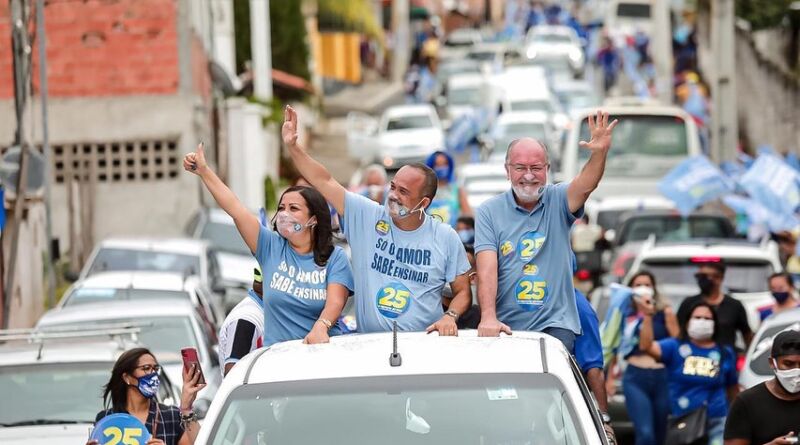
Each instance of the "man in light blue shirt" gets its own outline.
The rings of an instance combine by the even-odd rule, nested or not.
[[[476,221],[475,248],[478,273],[478,299],[482,311],[479,336],[497,336],[501,331],[509,333],[513,330],[527,330],[544,332],[561,340],[569,351],[573,352],[575,339],[581,332],[570,268],[571,252],[569,229],[576,218],[582,216],[584,203],[602,178],[607,154],[611,144],[611,133],[617,122],[608,123],[608,114],[599,112],[588,119],[592,138],[590,142],[581,141],[580,145],[592,152],[588,161],[581,171],[571,182],[546,186],[550,164],[546,148],[535,139],[525,138],[510,143],[506,158],[506,170],[512,185],[512,189],[487,201],[477,210]]]
[[[282,133],[284,141],[298,170],[344,218],[345,235],[351,247],[356,301],[356,319],[359,332],[390,331],[395,320],[400,331],[438,331],[440,335],[457,335],[456,319],[470,307],[472,300],[467,272],[470,268],[463,245],[453,228],[430,217],[425,212],[436,193],[438,181],[434,172],[423,164],[408,165],[400,169],[391,182],[385,207],[358,194],[348,192],[333,178],[326,168],[309,156],[307,152],[297,144],[297,115],[291,107],[287,107]],[[442,288],[449,283],[454,297],[446,313],[442,308]]]

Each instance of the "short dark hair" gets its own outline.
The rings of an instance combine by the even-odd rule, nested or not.
[[[769,283],[775,278],[784,278],[789,286],[794,289],[794,285],[793,280],[790,274],[785,272],[777,272],[772,274],[771,274],[768,279],[768,283]]]
[[[422,197],[427,197],[432,201],[437,193],[438,185],[438,179],[433,169],[422,163],[413,163],[408,165],[408,167],[416,169],[424,175],[424,181],[421,193]]]
[[[706,262],[700,263],[699,262],[698,267],[706,267],[711,268],[717,271],[720,275],[724,276],[725,274],[726,268],[725,264],[721,261],[716,261],[718,262]]]
[[[473,229],[475,228],[475,221],[473,217],[469,216],[461,216],[457,219],[457,223],[462,223],[468,226]]]

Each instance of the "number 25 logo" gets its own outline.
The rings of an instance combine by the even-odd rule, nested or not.
[[[534,256],[535,256],[545,243],[546,237],[536,232],[529,232],[520,240],[519,251],[520,258],[524,260],[530,260]]]
[[[518,288],[517,299],[521,301],[527,301],[531,300],[536,301],[540,301],[544,299],[546,295],[547,281],[529,281],[525,280],[520,282]]]
[[[116,445],[120,444],[127,445],[141,445],[138,438],[142,436],[142,428],[125,428],[124,432],[118,427],[109,427],[102,431],[106,437],[111,437],[109,441],[105,442],[104,445]]]
[[[379,301],[379,305],[402,310],[406,306],[410,291],[397,289],[391,287],[387,287],[383,289],[384,295]]]

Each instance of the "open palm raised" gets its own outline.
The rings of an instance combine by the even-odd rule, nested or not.
[[[603,151],[607,152],[611,146],[612,136],[612,131],[618,123],[617,119],[613,120],[609,125],[609,113],[598,110],[596,115],[588,115],[588,122],[591,138],[590,142],[580,141],[579,145],[592,151]]]

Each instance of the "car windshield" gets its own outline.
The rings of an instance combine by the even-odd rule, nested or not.
[[[77,288],[65,298],[64,306],[71,306],[81,304],[125,300],[153,300],[176,299],[186,301],[190,301],[190,293],[183,291],[173,291],[142,289],[134,289],[128,288],[124,289],[104,288]]]
[[[617,7],[617,16],[621,18],[650,18],[650,5],[646,4],[636,3],[619,3]]]
[[[0,404],[0,426],[13,424],[74,423],[93,423],[97,414],[102,408],[101,394],[104,386],[108,381],[113,363],[99,362],[85,362],[81,363],[53,363],[0,367],[0,394],[13,395],[13,399]],[[166,385],[162,385],[160,393],[162,401],[170,396]]]
[[[615,129],[611,147],[606,164],[605,175],[620,177],[659,177],[664,175],[688,156],[688,139],[686,123],[679,116],[633,115],[626,115],[621,117]],[[588,121],[583,119],[580,129],[580,140],[590,140]],[[583,165],[589,158],[588,150],[578,150],[579,162]],[[614,120],[616,116],[610,116],[609,121]]]
[[[231,223],[221,223],[209,222],[204,226],[200,236],[203,240],[208,240],[215,249],[220,251],[244,255],[251,255],[250,251],[236,227],[231,220]]]
[[[750,361],[749,365],[752,372],[762,376],[773,376],[774,373],[769,364],[769,358],[771,354],[772,343],[775,336],[784,331],[789,330],[793,330],[800,331],[800,321],[796,322],[776,325],[759,332],[754,342],[755,346],[751,357],[747,357]],[[800,310],[797,310],[799,316]]]
[[[597,217],[597,224],[601,227],[606,230],[612,229],[616,229],[616,228],[621,216],[629,210],[605,210],[603,211],[599,211]]]
[[[180,349],[190,347],[198,348],[198,343],[189,317],[173,316],[175,317],[128,318],[93,320],[87,320],[76,323],[67,323],[43,326],[43,329],[58,327],[78,327],[91,328],[95,326],[114,324],[122,324],[141,325],[141,330],[137,335],[139,343],[153,352],[161,363],[176,363],[181,361]],[[197,351],[202,355],[202,351]]]
[[[389,131],[425,128],[430,128],[434,125],[428,115],[408,115],[398,117],[390,118],[387,123],[386,130]]]
[[[579,110],[579,109],[588,108],[599,105],[600,103],[599,99],[591,92],[584,92],[576,91],[564,95],[564,105],[568,111]]]
[[[96,256],[89,270],[89,275],[109,271],[160,271],[196,274],[200,273],[200,261],[198,256],[164,252],[117,248],[101,248]]]
[[[466,88],[448,89],[448,103],[452,105],[461,106],[465,105],[470,106],[480,106],[483,104],[482,97],[482,92],[480,87],[476,87],[474,88]]]
[[[532,42],[539,43],[573,43],[570,37],[566,35],[556,34],[537,34],[533,36]]]
[[[518,138],[529,137],[539,140],[547,140],[547,134],[544,124],[526,123],[520,124],[510,124],[498,127],[493,136],[494,142],[493,151],[505,153],[510,143]]]
[[[760,292],[767,291],[767,279],[775,271],[770,263],[761,261],[729,260],[725,260],[726,269],[723,287],[730,292]],[[690,293],[700,293],[695,284],[696,280],[694,276],[698,268],[698,264],[687,261],[673,261],[647,260],[642,263],[641,269],[646,269],[654,274],[659,285],[669,285],[693,287],[695,291]]]
[[[623,232],[619,234],[618,241],[619,245],[633,241],[644,241],[653,233],[657,240],[672,241],[684,241],[692,239],[709,238],[731,238],[735,235],[730,224],[723,217],[705,216],[692,216],[685,218],[678,215],[654,215],[650,216],[635,216],[624,223]]]
[[[421,375],[317,380],[298,382],[244,385],[232,391],[211,433],[209,443],[217,445],[237,445],[251,443],[285,444],[289,443],[406,444],[508,444],[512,443],[575,444],[585,443],[573,406],[558,378],[547,374],[462,374],[458,375]],[[314,419],[314,427],[309,429],[309,419]]]
[[[552,105],[550,101],[546,99],[529,99],[525,100],[515,100],[511,101],[510,106],[510,111],[539,111],[548,112],[548,113],[552,111]]]
[[[468,58],[479,61],[484,62],[488,62],[493,61],[497,57],[497,53],[493,51],[482,51],[480,52],[472,52],[468,54]]]

